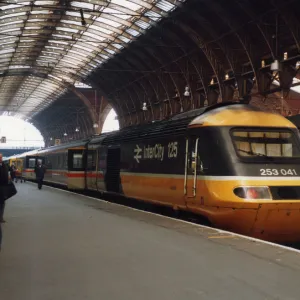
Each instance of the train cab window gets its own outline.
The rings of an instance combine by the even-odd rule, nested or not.
[[[264,131],[236,130],[232,130],[232,139],[238,155],[245,158],[261,157],[284,158],[291,158],[300,157],[300,148],[298,142],[294,133],[290,131]]]

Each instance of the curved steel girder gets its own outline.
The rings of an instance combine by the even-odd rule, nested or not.
[[[67,88],[75,94],[84,104],[87,108],[89,112],[89,114],[93,122],[93,123],[97,122],[98,118],[97,114],[93,108],[91,103],[81,92],[77,90],[74,86],[68,85]]]
[[[145,61],[141,61],[138,55],[133,55],[132,50],[122,62],[123,61],[126,61],[129,66],[134,69],[136,66],[140,66],[139,70],[143,70],[143,66],[145,65],[148,71],[149,69],[149,65],[147,64],[147,60]],[[137,80],[139,81],[135,81],[136,86],[140,88],[143,92],[143,93],[149,100],[149,95],[147,90],[142,80]],[[142,107],[143,102],[147,102],[145,100],[141,102],[140,100],[139,93],[137,93],[138,99],[140,103],[140,107]],[[151,109],[152,117],[153,115],[154,117],[151,103],[149,103]],[[148,85],[152,86],[152,83],[149,79],[148,81]],[[129,57],[130,54],[134,56],[133,57]],[[146,115],[144,112],[144,117],[145,119]]]
[[[147,101],[144,97],[144,100],[141,102],[148,102],[152,116],[153,117],[154,117],[152,104],[150,100],[151,98],[149,94],[148,90],[152,90],[153,92],[156,96],[158,99],[158,95],[156,90],[153,84],[153,80],[151,78],[151,73],[150,75],[148,74],[147,76],[143,76],[140,78],[134,80],[132,84],[136,85],[137,86],[141,86],[143,90],[143,95],[147,97]],[[142,67],[138,69],[143,71],[142,66],[145,65],[146,67],[145,69],[150,71],[150,67],[148,61],[149,57],[146,56],[144,60],[141,59],[140,54],[140,53],[132,49],[130,53],[131,54],[128,54],[126,59],[129,64],[133,67],[137,65]],[[131,56],[135,57],[134,58],[133,60]]]
[[[295,15],[295,12],[300,11],[300,7],[299,2],[295,1],[294,0],[294,4],[296,7],[298,3],[298,7],[294,9],[291,9],[291,7],[284,5],[284,1],[278,0],[271,0],[272,5],[276,8],[277,12],[277,13],[281,14],[282,18],[285,22],[289,28],[291,32],[291,34],[293,38],[298,51],[299,53],[300,51],[300,26],[299,17]]]
[[[273,59],[277,58],[276,57],[276,52],[272,44],[272,34],[270,34],[267,30],[263,28],[263,24],[260,24],[261,21],[257,21],[259,22],[255,24],[257,27],[267,46]],[[238,4],[243,11],[252,19],[254,20],[257,16],[258,12],[253,9],[253,4],[251,4],[249,0],[245,0],[242,2],[238,2]]]
[[[109,74],[104,77],[108,79],[108,81],[109,81],[114,85],[119,84],[119,82],[122,82],[122,78],[124,79],[124,77],[121,78],[117,72],[112,72],[106,71],[108,72],[104,72],[104,74]],[[127,89],[125,89],[126,93],[130,100],[133,106],[135,107],[132,98],[130,91]],[[127,113],[131,114],[132,109],[129,108],[127,101],[123,101],[126,103]],[[109,64],[113,66],[114,64],[113,62],[109,62],[111,63]],[[109,95],[109,97],[113,95],[112,91]],[[123,95],[119,98],[123,98],[124,97],[124,93]],[[129,74],[126,75],[129,76],[131,75]],[[126,80],[128,80],[127,76],[126,78]],[[120,73],[122,73],[121,71]],[[122,76],[122,74],[120,75]],[[108,84],[107,82],[106,84]],[[114,80],[111,80],[112,79]]]
[[[108,115],[113,108],[112,107],[108,102],[107,104],[102,110],[99,116],[99,128],[98,133],[101,134],[103,129],[103,126],[106,120]]]
[[[141,71],[145,70],[150,72],[148,74],[144,74],[141,76],[139,76],[129,84],[140,84],[141,79],[142,79],[148,82],[148,86],[150,86],[155,95],[157,100],[159,99],[159,95],[157,90],[154,85],[155,85],[152,79],[151,80],[151,76],[154,76],[154,73],[150,73],[153,71],[153,66],[158,64],[158,60],[154,58],[149,51],[143,48],[143,53],[138,49],[139,45],[138,44],[134,46],[136,47],[132,47],[130,52],[127,55],[127,60],[130,64],[131,66],[135,66],[136,64],[139,68],[137,69]],[[148,105],[150,105],[151,111],[153,116],[153,108],[148,94],[147,92],[148,100]],[[162,84],[161,80],[159,82]]]
[[[191,63],[195,67],[194,61],[190,60],[187,56],[184,45],[183,44],[188,42],[183,40],[182,37],[178,33],[176,29],[169,27],[170,23],[167,19],[163,25],[163,31],[160,32],[161,39],[163,39],[165,45],[173,45],[176,47],[170,47],[166,46],[159,49],[159,53],[162,58],[160,61],[161,69],[164,69],[169,76],[173,85],[172,91],[176,90],[179,101],[182,108],[183,106],[183,97],[181,92],[183,91],[185,86],[190,86],[189,78],[186,73],[189,70],[184,70],[185,66],[183,67],[180,61],[186,60],[188,64]],[[178,76],[173,75],[173,71],[174,67],[184,78],[185,84],[181,79],[180,82]],[[171,103],[172,97],[169,96],[169,105],[171,108],[171,114],[172,112],[172,105]],[[155,41],[153,36],[151,42]],[[198,72],[199,78],[202,78],[200,74]],[[174,56],[174,53],[177,49],[177,52]],[[191,99],[193,100],[193,95],[191,95]],[[199,71],[195,68],[196,72]],[[155,53],[151,54],[155,56]],[[162,63],[162,59],[165,63]]]
[[[128,80],[128,82],[122,85],[121,89],[125,88],[126,88],[131,85],[137,82],[141,77],[136,77],[138,78],[133,78],[133,80],[132,81]],[[139,60],[135,58],[132,58],[131,54],[130,56],[130,60],[133,60],[136,65],[140,67],[139,69],[135,68],[136,69],[141,71],[145,70],[143,68],[143,66],[140,62],[139,64]],[[145,57],[148,58],[149,58],[149,55],[154,58],[153,54],[150,55],[150,54],[147,47],[147,49],[143,49],[143,51],[147,51],[148,56]],[[158,62],[158,65],[160,65],[160,64],[156,57],[155,61]],[[138,51],[134,52],[139,56]],[[121,82],[124,82],[123,78],[121,78]],[[163,87],[163,85],[160,79],[161,86],[162,85]],[[142,77],[147,77],[147,75],[145,75]],[[115,91],[118,92],[120,89],[119,89]],[[157,93],[157,97],[158,99],[158,95]],[[128,60],[128,58],[127,57],[127,62]],[[126,56],[128,57],[128,54]]]
[[[219,90],[221,99],[223,98],[223,79],[225,76],[225,69],[221,62],[220,63],[218,59],[214,52],[214,50],[209,47],[210,46],[205,43],[206,42],[201,40],[197,32],[187,24],[180,23],[178,25],[183,32],[189,36],[204,54],[207,60],[210,64],[216,78],[219,86]]]
[[[130,114],[136,115],[136,118],[139,118],[139,115],[137,113],[140,111],[141,107],[138,107],[135,100],[134,100],[136,96],[138,99],[138,94],[135,89],[131,85],[130,89],[129,87],[125,87],[123,90],[123,94],[125,90],[125,92],[129,98],[129,100],[132,106],[130,108],[128,104],[126,105],[127,111],[128,109],[127,113]],[[110,64],[113,66],[115,65],[124,69],[128,69],[126,67],[126,59],[124,59],[121,63],[116,60],[115,60]],[[126,76],[128,80],[129,81],[130,81],[130,77],[133,77],[133,75],[130,71],[128,74],[126,72]],[[115,76],[115,81],[120,83],[121,82],[122,82],[119,76]],[[120,95],[119,93],[119,98],[122,99],[122,98],[126,101],[123,97],[124,94]],[[122,73],[124,78],[124,73],[120,71],[121,74],[120,74],[122,77]],[[110,76],[116,75],[118,74],[113,74]],[[137,121],[140,122],[140,120]]]
[[[207,97],[207,91],[206,86],[207,84],[201,70],[199,68],[195,62],[193,58],[192,60],[190,54],[189,56],[187,52],[182,49],[184,49],[183,44],[187,43],[186,39],[183,39],[183,36],[179,34],[179,32],[175,29],[170,29],[169,27],[165,26],[165,28],[168,38],[171,38],[173,42],[174,41],[176,42],[177,46],[181,47],[182,50],[184,54],[186,60],[190,62],[194,67],[201,82],[204,89],[204,92]],[[205,59],[206,68],[207,67],[211,70],[210,66],[209,65],[207,61],[207,64]],[[180,92],[180,100],[182,106],[182,97]],[[180,91],[180,88],[177,82],[177,90]],[[186,85],[187,83],[188,87],[190,84],[187,79]],[[179,70],[183,70],[180,67]]]
[[[183,101],[181,91],[180,83],[178,80],[178,76],[174,76],[172,71],[172,67],[176,67],[180,74],[184,74],[182,68],[178,62],[177,57],[174,61],[174,56],[171,50],[167,51],[168,47],[162,47],[159,51],[160,56],[164,57],[159,59],[160,68],[164,70],[168,74],[172,84],[173,84],[172,90],[173,94],[175,89],[177,93],[179,98],[181,108],[183,105]],[[170,45],[174,44],[172,33],[165,24],[164,30],[160,32],[161,35],[161,39],[166,40],[165,45]],[[179,46],[178,48],[180,52],[179,57],[186,52],[182,49],[182,45],[175,43],[175,45]],[[168,101],[171,111],[172,115],[172,106],[171,102],[172,98],[168,92]],[[155,38],[152,36],[149,37],[151,43],[155,42]],[[168,60],[173,59],[170,64],[168,63],[163,63],[163,61],[170,61]],[[151,52],[152,57],[156,58],[155,52]],[[187,80],[185,85],[189,86],[189,82]],[[169,90],[168,88],[165,89]]]
[[[254,74],[255,78],[258,78],[257,70],[259,65],[259,52],[254,43],[251,42],[247,33],[243,28],[243,24],[237,22],[230,14],[227,7],[223,6],[216,2],[215,1],[213,6],[209,1],[205,3],[219,16],[220,20],[221,18],[234,33],[237,38],[245,51]],[[257,84],[260,85],[259,81],[257,79]]]
[[[156,65],[158,64],[157,59],[153,57],[150,53],[148,53],[147,49],[143,48],[143,52],[145,52],[146,53],[142,53],[135,47],[139,47],[136,44],[134,48],[133,46],[129,54],[127,54],[127,60],[131,61],[133,60],[133,63],[138,65],[140,67],[139,70],[143,70],[143,66],[145,65],[146,66],[146,70],[153,71],[153,66],[151,69],[151,66]],[[151,79],[152,73],[148,73],[150,74],[143,75],[128,83],[128,85],[135,84],[141,80],[142,78],[147,81],[152,90],[156,96],[156,99],[159,99],[159,96],[156,88],[155,88],[153,80]],[[149,104],[151,108],[152,113],[153,115],[153,109],[152,104],[149,97]],[[151,60],[150,64],[148,63],[149,59],[151,59]],[[120,89],[124,89],[124,85],[120,88]],[[133,58],[132,60],[132,55],[134,55],[134,60]],[[147,55],[143,55],[147,53]],[[126,84],[125,87],[127,86]]]
[[[149,63],[148,62],[149,58],[150,58],[156,63],[160,64],[160,63],[155,55],[150,51],[149,50],[149,46],[146,51],[145,51],[144,47],[142,52],[136,49],[131,49],[131,51],[127,56],[127,61],[131,63],[129,64],[132,66],[139,66],[139,70],[144,71],[142,70],[147,70],[152,71],[153,69]],[[143,76],[140,76],[133,81],[132,82],[133,85],[136,85],[140,84],[141,79],[146,79],[156,95],[157,101],[159,101],[159,93],[154,86],[154,82],[152,82],[151,78],[151,74],[150,72],[150,76],[147,74]],[[167,88],[165,86],[163,80],[159,77],[161,76],[157,76],[158,81],[165,92],[165,94],[170,100],[170,95]],[[150,100],[148,104],[150,106],[152,114],[152,116],[154,116],[153,111],[153,106]],[[147,54],[146,56],[142,54]],[[153,75],[155,75],[154,72]]]
[[[84,95],[77,91],[75,87],[69,84],[65,84],[60,82],[57,82],[52,79],[47,78],[49,79],[49,80],[54,82],[54,83],[59,85],[63,87],[68,89],[77,95],[83,102],[88,108],[90,112],[90,116],[95,123],[97,119],[97,118],[91,104],[89,100],[84,97]],[[39,88],[40,92],[44,89],[38,85],[36,88],[32,90],[31,94],[33,94],[37,88],[38,86]],[[38,74],[32,73],[30,75],[39,77]],[[43,91],[46,92],[46,91],[47,90]],[[30,98],[30,97],[31,96],[27,97]],[[42,78],[44,78],[43,76]]]
[[[84,111],[79,114],[77,123],[77,112],[74,110],[70,112],[67,116],[65,112],[59,112],[59,108],[55,109],[53,113],[57,110],[56,117],[51,117],[51,126],[48,125],[46,121],[42,123],[38,122],[39,126],[43,132],[47,132],[48,137],[54,137],[59,138],[63,137],[64,131],[69,135],[67,136],[72,136],[76,138],[83,138],[88,136],[93,133],[91,132],[92,124],[89,118],[85,118],[87,114],[88,116],[88,112]],[[76,132],[74,128],[79,127],[79,132]],[[43,113],[43,114],[47,114],[47,111]]]
[[[103,77],[99,72],[95,71],[86,78],[85,82],[92,86],[94,88],[100,91],[100,92],[110,103],[117,114],[118,116],[122,114],[121,107],[120,103],[113,97],[109,97],[108,92],[109,92],[108,89],[107,84],[103,84],[99,83],[99,78],[102,79],[103,82],[106,82],[107,77]],[[97,80],[94,79],[97,78]]]
[[[190,11],[189,16],[193,22],[197,23],[196,24],[195,28],[199,28],[204,29],[205,32],[210,36],[211,40],[215,41],[214,43],[219,47],[224,54],[225,58],[229,64],[229,68],[233,71],[233,76],[237,82],[237,74],[241,74],[242,72],[242,68],[241,63],[238,63],[238,59],[235,56],[233,48],[232,50],[232,45],[229,45],[226,38],[220,39],[220,37],[216,30],[214,29],[213,24],[209,18],[205,15],[201,15],[200,13],[196,13],[195,11]],[[238,84],[238,88],[241,95],[242,91],[240,91],[240,87]],[[204,83],[203,78],[202,81],[203,86],[205,86]],[[200,31],[198,30],[198,34],[201,35]]]
[[[121,78],[119,78],[121,79],[117,81],[121,83],[120,84],[124,82],[123,78],[125,78],[123,77]],[[118,93],[118,90],[116,90],[112,93]],[[127,105],[128,111],[129,114],[130,112],[130,110]],[[140,64],[137,64],[136,59],[135,60],[135,64],[136,64],[138,65]],[[152,80],[148,81],[151,82],[151,81]],[[154,90],[156,93],[155,89]],[[128,62],[128,59],[127,60]]]

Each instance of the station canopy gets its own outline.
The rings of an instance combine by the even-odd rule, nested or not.
[[[36,115],[67,91],[69,85],[82,81],[93,71],[120,51],[184,2],[185,0],[81,0],[74,1],[68,0],[37,0],[33,1],[19,0],[2,0],[0,4],[0,100],[2,114],[16,116],[29,119]]]

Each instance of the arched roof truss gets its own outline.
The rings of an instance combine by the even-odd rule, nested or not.
[[[4,111],[25,118],[31,118],[46,108],[61,95],[67,91],[67,86],[83,80],[96,68],[98,68],[125,48],[151,27],[186,0],[68,0],[3,0],[0,4],[0,101]]]

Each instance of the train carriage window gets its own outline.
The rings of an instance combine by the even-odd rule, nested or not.
[[[284,158],[291,158],[300,157],[300,149],[299,144],[294,133],[290,131],[256,131],[244,130],[244,131],[236,129],[232,131],[232,139],[238,155],[242,157],[261,157]]]
[[[81,153],[73,153],[73,168],[76,169],[82,169],[83,167],[83,154]]]
[[[36,159],[34,158],[29,158],[28,163],[28,168],[35,168],[36,164]]]

